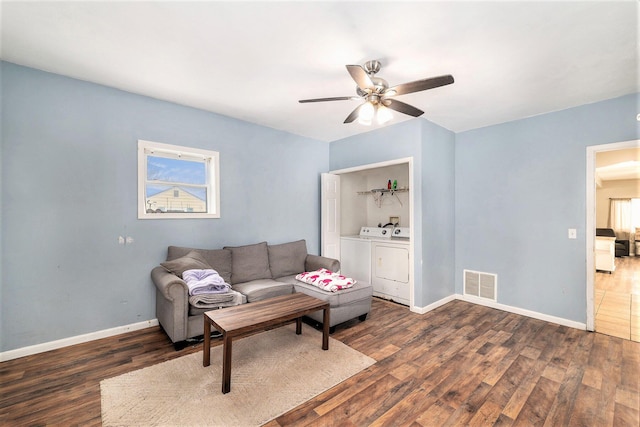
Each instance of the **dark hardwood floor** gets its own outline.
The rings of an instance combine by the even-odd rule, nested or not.
[[[332,337],[376,359],[377,363],[346,381],[268,423],[269,427],[292,425],[329,425],[351,426],[384,425],[440,426],[459,425],[633,426],[640,426],[640,343],[600,334],[582,331],[460,301],[454,301],[424,315],[412,313],[405,307],[376,299],[366,322],[353,321],[337,329]],[[144,330],[0,363],[0,425],[100,425],[100,380],[201,350],[201,345],[193,345],[177,353],[159,327]]]

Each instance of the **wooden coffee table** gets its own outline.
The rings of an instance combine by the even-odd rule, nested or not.
[[[258,331],[265,330],[275,326],[281,326],[295,319],[296,323],[296,334],[302,334],[302,315],[323,309],[323,327],[322,350],[329,350],[329,303],[302,293],[294,293],[294,294],[279,296],[256,302],[205,312],[204,319],[203,367],[210,366],[210,338],[212,326],[222,333],[223,345],[222,393],[230,392],[231,373],[232,339]]]

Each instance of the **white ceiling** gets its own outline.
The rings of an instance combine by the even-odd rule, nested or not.
[[[616,164],[596,169],[596,175],[601,181],[620,180],[640,179],[640,162],[636,161],[629,161],[622,163]]]
[[[455,132],[477,128],[638,92],[638,1],[605,2],[581,1],[566,2],[270,2],[9,2],[2,0],[1,58],[7,61],[190,106],[328,142],[377,128],[343,122],[359,101],[300,104],[297,99],[355,95],[355,84],[345,69],[345,64],[361,64],[373,58],[382,61],[382,70],[377,74],[392,85],[444,74],[453,74],[455,84],[396,98],[426,111],[422,117]],[[396,113],[392,124],[412,118]]]

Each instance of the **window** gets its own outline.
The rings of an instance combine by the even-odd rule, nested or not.
[[[635,198],[631,199],[631,216],[632,214],[631,223],[631,227],[635,227],[636,231],[637,234],[639,229],[640,231],[640,198]],[[638,236],[635,237],[638,238]]]
[[[213,218],[220,218],[219,175],[219,152],[183,147],[147,141],[138,140],[138,219]]]

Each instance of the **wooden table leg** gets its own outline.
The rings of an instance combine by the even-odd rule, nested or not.
[[[203,353],[203,366],[206,367],[210,365],[210,345],[211,325],[208,321],[207,317],[203,315],[204,319],[204,330]]]
[[[327,307],[323,309],[323,338],[322,349],[324,350],[328,350],[329,348],[329,341],[330,319],[330,308],[328,305]]]
[[[223,361],[222,384],[222,393],[225,394],[230,392],[231,372],[232,343],[232,339],[227,333],[223,333]]]
[[[302,333],[302,318],[300,317],[296,319],[296,334],[299,335]]]

